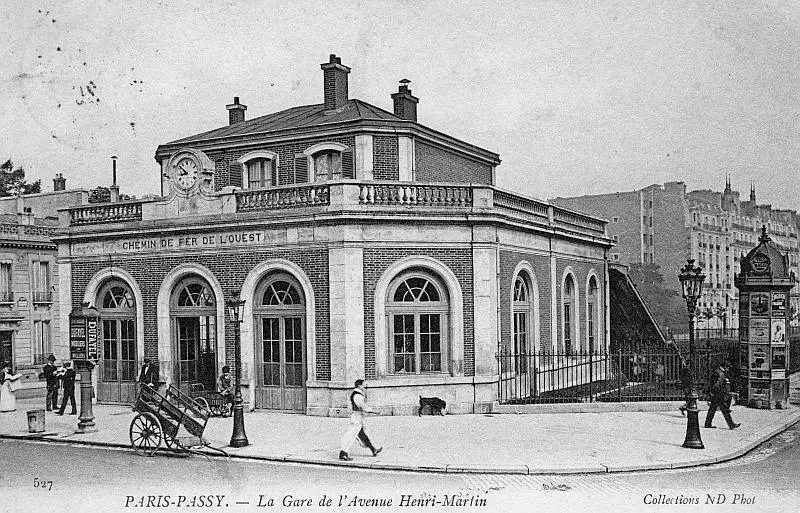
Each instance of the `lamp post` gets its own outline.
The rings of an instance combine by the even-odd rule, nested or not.
[[[694,389],[694,378],[691,365],[694,361],[695,349],[694,326],[694,318],[697,302],[702,292],[702,288],[705,277],[699,267],[694,266],[694,259],[688,259],[678,276],[682,286],[682,293],[686,302],[689,320],[689,344],[690,364],[688,368],[689,382],[688,391],[686,397],[687,427],[685,440],[682,446],[685,448],[704,449],[700,434],[697,403],[698,396]]]
[[[239,293],[235,293],[231,299],[226,302],[229,318],[234,327],[235,343],[235,390],[233,412],[233,431],[230,443],[230,447],[243,447],[249,445],[249,443],[245,432],[242,399],[240,384],[241,378],[241,349],[240,330],[241,322],[243,321],[245,301],[240,298]]]

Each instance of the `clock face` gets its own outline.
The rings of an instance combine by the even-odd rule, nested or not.
[[[197,182],[198,176],[198,167],[196,163],[193,159],[187,157],[180,160],[175,166],[176,174],[175,176],[176,182],[179,186],[185,189],[189,189]]]

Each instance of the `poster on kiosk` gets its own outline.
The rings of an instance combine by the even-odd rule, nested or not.
[[[73,310],[69,317],[70,329],[70,358],[77,361],[84,360],[98,360],[98,326],[99,318],[95,315],[87,315],[86,308]]]

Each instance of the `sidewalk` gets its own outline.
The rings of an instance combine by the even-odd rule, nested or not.
[[[355,461],[342,463],[337,459],[340,439],[347,427],[348,419],[261,412],[245,413],[245,425],[250,445],[239,449],[227,447],[232,429],[232,418],[210,418],[204,436],[212,446],[221,448],[233,457],[367,468],[443,472],[474,472],[535,474],[612,472],[651,469],[665,469],[716,463],[738,457],[800,420],[800,406],[793,405],[784,410],[757,410],[735,405],[732,416],[743,425],[735,431],[728,430],[720,413],[714,420],[717,429],[701,429],[705,450],[682,449],[687,423],[675,406],[671,411],[531,414],[485,414],[436,416],[370,417],[366,429],[376,444],[385,449],[377,458],[355,444],[350,454]],[[130,448],[129,427],[135,412],[122,406],[94,405],[97,433],[74,434],[78,416],[58,416],[47,412],[45,437],[28,435],[26,410],[43,407],[43,400],[18,400],[16,412],[0,414],[0,438],[41,438],[59,442],[95,444]],[[799,376],[792,380],[795,390],[800,382]],[[700,424],[704,421],[705,411],[700,412]]]

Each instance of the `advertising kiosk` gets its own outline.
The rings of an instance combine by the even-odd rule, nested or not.
[[[789,269],[788,257],[780,252],[772,243],[766,231],[766,227],[762,227],[762,234],[759,239],[759,245],[740,258],[740,273],[735,276],[735,285],[739,291],[739,340],[740,352],[739,363],[743,396],[751,407],[764,408],[782,408],[788,404],[789,395],[788,358],[789,295],[796,279]]]

